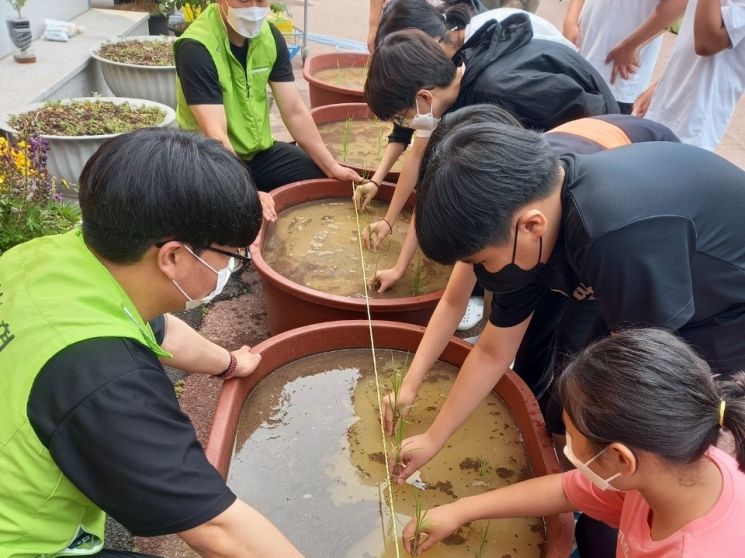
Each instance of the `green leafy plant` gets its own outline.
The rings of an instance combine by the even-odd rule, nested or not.
[[[277,17],[281,17],[289,12],[287,5],[281,2],[270,2],[270,9]]]
[[[488,543],[488,533],[490,525],[488,522],[481,534],[480,543],[478,550],[474,550],[469,548],[470,552],[474,558],[484,558],[486,554],[486,547]]]
[[[27,0],[7,0],[10,5],[17,13],[19,18],[23,17],[22,14],[22,10],[26,4]]]
[[[59,181],[50,175],[47,169],[48,142],[42,137],[25,135],[14,145],[4,138],[0,138],[0,254],[16,245],[37,237],[62,233],[72,229],[80,220],[80,211],[77,205],[63,203],[57,189],[58,185],[67,188],[71,187],[65,181]]]
[[[415,525],[414,533],[411,538],[412,555],[418,555],[419,546],[423,541],[423,536],[428,529],[431,528],[431,522],[427,519],[428,510],[423,508],[420,495],[416,492],[415,497],[415,511],[414,515]]]

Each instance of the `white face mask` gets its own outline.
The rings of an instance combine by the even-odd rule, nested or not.
[[[418,97],[414,99],[417,113],[409,122],[409,128],[416,130],[415,135],[418,137],[430,137],[433,131],[442,119],[434,117],[431,104],[430,106],[430,111],[423,114],[419,112],[419,102]]]
[[[602,478],[589,467],[589,464],[596,460],[600,455],[608,449],[608,446],[602,450],[583,464],[573,452],[571,445],[571,437],[568,430],[566,432],[566,443],[563,451],[565,456],[572,464],[578,470],[598,488],[604,491],[608,490],[615,491],[619,491],[609,482],[623,475],[620,472],[606,479]]]
[[[262,7],[233,8],[227,5],[227,12],[226,16],[229,24],[237,33],[246,38],[250,39],[255,37],[260,33],[262,25],[268,14],[268,7]]]
[[[211,265],[197,255],[187,246],[182,246],[188,251],[198,260],[212,271],[217,274],[217,281],[214,290],[204,297],[197,299],[192,299],[173,279],[172,281],[175,286],[184,296],[187,300],[184,310],[191,310],[203,304],[208,303],[221,293],[228,281],[231,274],[230,268],[234,268],[233,258],[230,259],[227,266],[219,271],[214,269]]]

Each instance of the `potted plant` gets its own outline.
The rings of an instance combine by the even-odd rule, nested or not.
[[[175,13],[179,18],[173,23],[169,22],[169,28],[178,38],[188,27],[214,0],[165,0],[158,3],[160,8],[165,13]]]
[[[76,98],[50,102],[32,104],[17,110],[0,120],[0,128],[17,138],[27,135],[38,135],[49,142],[49,173],[69,182],[76,182],[87,159],[107,140],[117,135],[145,127],[172,125],[175,120],[175,111],[168,106],[148,100],[108,97]]]
[[[289,35],[294,31],[294,24],[291,18],[291,14],[286,4],[279,2],[271,2],[270,7],[270,13],[268,18],[277,28],[282,34]]]
[[[6,22],[10,38],[13,48],[12,54],[15,61],[21,63],[31,63],[36,61],[36,57],[32,45],[33,37],[30,25],[30,20],[22,15],[21,11],[25,5],[27,0],[8,0],[9,3],[17,13],[17,17],[7,19]]]
[[[173,49],[174,38],[168,37],[136,36],[122,38],[107,42],[92,51],[91,56],[98,61],[107,85],[116,96],[151,100],[176,108],[176,72]]]
[[[38,136],[31,136],[20,140],[15,144],[0,136],[0,254],[16,245],[36,237],[67,232],[80,221],[80,212],[77,205],[63,203],[58,191],[58,185],[69,188],[67,183],[59,184],[56,178],[52,177],[47,168],[47,156],[49,145],[45,139]]]
[[[146,12],[149,14],[148,25],[148,31],[150,35],[168,35],[167,20],[167,12],[160,9],[158,0],[115,0],[113,8],[128,11]]]

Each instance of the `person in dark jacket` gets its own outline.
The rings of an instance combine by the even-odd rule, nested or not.
[[[483,102],[495,104],[511,112],[524,127],[541,131],[584,117],[619,113],[619,108],[604,80],[591,65],[570,48],[556,42],[534,39],[529,16],[520,12],[500,22],[491,20],[471,36],[451,61],[441,43],[419,29],[405,29],[382,37],[371,60],[365,90],[367,102],[375,116],[413,130],[414,140],[403,169],[393,198],[384,218],[371,224],[365,234],[370,248],[376,249],[390,232],[389,223],[393,223],[415,185],[423,150],[432,131],[443,114],[448,111]],[[364,185],[367,194],[354,196],[363,208],[370,199],[368,185]]]

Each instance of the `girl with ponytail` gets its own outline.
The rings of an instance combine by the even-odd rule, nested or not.
[[[745,373],[715,379],[709,368],[682,340],[665,330],[641,329],[620,332],[597,342],[582,351],[561,376],[558,387],[564,406],[568,440],[564,452],[577,470],[538,478],[429,510],[427,517],[431,525],[421,550],[426,550],[464,523],[478,519],[523,516],[542,516],[571,511],[581,511],[620,530],[615,546],[615,556],[645,558],[741,557],[745,542]],[[734,443],[734,458],[715,446],[725,431]],[[414,526],[410,523],[403,531],[404,544],[409,546]]]

